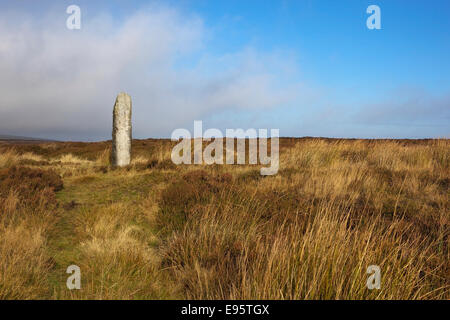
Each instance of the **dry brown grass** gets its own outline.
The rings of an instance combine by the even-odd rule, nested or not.
[[[155,299],[174,298],[221,299],[450,299],[449,209],[450,145],[449,140],[398,141],[392,140],[280,139],[280,169],[277,175],[264,177],[259,174],[260,166],[216,165],[175,166],[170,160],[171,141],[150,139],[133,141],[133,161],[129,167],[114,170],[109,167],[110,146],[108,142],[94,143],[57,143],[0,146],[0,299]],[[65,287],[66,269],[72,263],[81,267],[83,289],[71,291]],[[381,266],[381,290],[367,290],[367,267],[373,264]],[[57,175],[63,177],[64,189],[60,190]]]
[[[12,149],[9,149],[0,153],[0,168],[7,168],[14,165],[18,162],[18,154],[16,153],[14,148],[10,148]]]
[[[166,190],[166,197],[171,194],[172,210],[163,209],[159,214],[171,220],[181,213],[183,229],[178,224],[167,241],[164,263],[172,269],[174,278],[183,282],[185,297],[200,299],[434,299],[449,298],[449,221],[448,200],[449,150],[447,141],[436,141],[426,145],[413,145],[405,146],[395,142],[383,142],[369,145],[365,142],[311,140],[299,143],[281,155],[281,170],[278,176],[261,178],[256,169],[248,169],[231,188],[227,187],[215,195],[210,195],[211,188],[199,188],[204,178],[199,175],[198,184],[180,185],[177,181]],[[382,289],[371,291],[366,288],[367,267],[373,264],[380,265],[382,272]],[[203,191],[200,197],[188,187]],[[170,203],[163,195],[162,204]]]
[[[48,276],[54,266],[51,256],[49,255],[46,241],[48,233],[55,220],[54,213],[55,208],[54,189],[46,185],[45,179],[40,179],[44,182],[34,184],[37,188],[31,189],[32,184],[40,180],[33,177],[28,185],[30,189],[17,188],[12,183],[8,192],[4,192],[0,197],[0,299],[39,299],[51,293],[48,281]],[[0,179],[4,191],[8,185],[2,177]],[[27,181],[23,181],[26,185]]]

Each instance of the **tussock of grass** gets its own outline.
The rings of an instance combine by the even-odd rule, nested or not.
[[[17,224],[0,227],[1,236],[0,239],[0,255],[2,258],[0,262],[0,299],[40,299],[49,294],[49,286],[47,281],[47,277],[52,266],[46,251],[45,240],[45,228],[37,224],[29,226],[25,221]]]
[[[14,165],[18,162],[19,157],[17,153],[16,153],[14,149],[10,149],[6,151],[0,153],[0,168],[7,168]]]
[[[40,201],[30,201],[22,198],[23,194],[13,188],[4,197],[0,197],[0,299],[41,299],[49,295],[50,291],[48,276],[54,266],[48,251],[46,240],[47,235],[54,221],[52,195],[53,189],[46,188],[32,192],[28,189],[26,193],[34,199],[40,199]]]

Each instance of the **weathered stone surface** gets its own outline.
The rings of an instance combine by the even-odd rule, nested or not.
[[[131,150],[132,128],[131,120],[132,112],[132,108],[131,97],[125,93],[119,93],[116,99],[114,107],[113,116],[112,148],[112,154],[111,158],[113,166],[120,166],[120,167],[129,165],[131,160]]]

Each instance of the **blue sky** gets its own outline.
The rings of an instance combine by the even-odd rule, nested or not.
[[[4,28],[0,25],[0,38],[5,44],[0,49],[0,67],[6,69],[4,83],[8,84],[8,96],[0,101],[0,133],[26,135],[75,140],[109,139],[110,133],[110,113],[116,92],[124,90],[133,95],[134,131],[136,137],[169,137],[174,128],[185,127],[192,130],[193,120],[204,120],[204,128],[279,128],[281,136],[308,136],[388,138],[450,137],[450,1],[405,1],[401,0],[377,1],[344,0],[340,1],[229,1],[73,1],[11,2],[0,5]],[[65,30],[66,7],[71,4],[79,4],[82,14],[82,30]],[[366,8],[373,3],[381,8],[381,30],[368,30]],[[39,79],[39,85],[29,81],[30,73]],[[122,45],[111,58],[111,51],[117,43]],[[53,88],[60,94],[53,99],[49,92]],[[67,74],[77,75],[72,83]],[[30,52],[42,53],[28,58]],[[22,45],[13,39],[25,39]],[[24,66],[21,61],[35,61]]]

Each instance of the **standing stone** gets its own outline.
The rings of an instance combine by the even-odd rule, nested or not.
[[[131,149],[132,129],[131,120],[132,108],[131,97],[125,93],[119,93],[116,99],[114,107],[113,116],[112,148],[112,165],[121,167],[129,165],[131,160]]]

